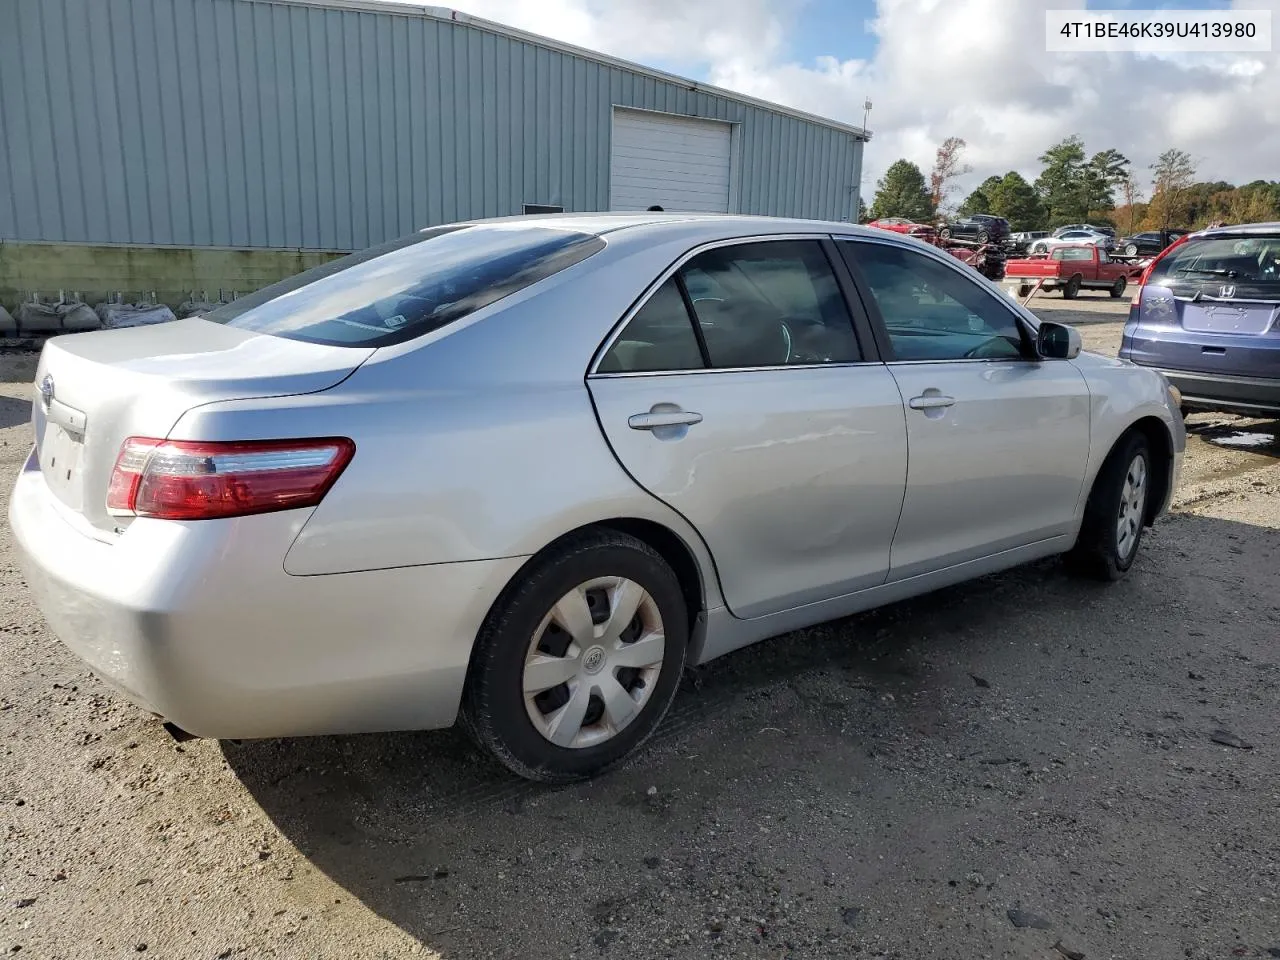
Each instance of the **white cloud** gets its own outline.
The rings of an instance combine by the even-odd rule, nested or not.
[[[880,42],[869,62],[825,56],[804,64],[786,60],[788,32],[804,0],[478,0],[452,0],[459,10],[632,60],[678,64],[705,71],[711,83],[837,119],[861,124],[864,96],[874,101],[863,194],[869,198],[876,176],[902,155],[928,169],[938,142],[953,134],[969,142],[966,159],[975,168],[962,189],[990,174],[1015,169],[1034,176],[1041,151],[1069,134],[1080,133],[1091,152],[1113,146],[1129,157],[1139,173],[1166,147],[1180,147],[1196,158],[1201,178],[1239,182],[1280,176],[1280,53],[1157,57],[1107,53],[1047,54],[1044,48],[1044,10],[1085,6],[1080,0],[880,0],[877,17],[868,25]],[[1235,0],[1234,7],[1272,9],[1274,28],[1280,32],[1280,0]]]

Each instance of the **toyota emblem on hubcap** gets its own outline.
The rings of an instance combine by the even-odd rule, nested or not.
[[[604,665],[606,658],[605,651],[600,646],[590,648],[583,657],[583,668],[587,673],[592,674],[597,673]]]

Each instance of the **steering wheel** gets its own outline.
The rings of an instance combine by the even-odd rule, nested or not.
[[[997,359],[1006,358],[1006,354],[989,352],[991,348],[997,346],[1008,348],[1008,342],[1004,337],[994,336],[989,338],[964,353],[963,357],[967,359]]]

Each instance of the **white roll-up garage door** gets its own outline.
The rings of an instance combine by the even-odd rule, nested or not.
[[[731,125],[723,122],[616,108],[613,113],[610,176],[610,206],[612,210],[644,210],[656,204],[669,211],[728,212],[731,156]]]

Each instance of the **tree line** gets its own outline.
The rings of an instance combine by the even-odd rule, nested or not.
[[[948,201],[955,179],[972,170],[962,162],[965,140],[949,136],[939,148],[928,180],[917,165],[903,158],[894,162],[879,181],[870,211],[860,207],[860,220],[899,217],[927,223],[954,213],[965,215],[984,213],[1006,218],[1014,231],[1050,229],[1069,223],[1084,222],[1107,225],[1125,233],[1172,228],[1200,228],[1213,223],[1246,223],[1280,219],[1280,181],[1257,180],[1239,187],[1222,181],[1196,182],[1196,166],[1190,155],[1178,149],[1165,150],[1147,169],[1147,177],[1139,177],[1129,159],[1112,147],[1089,155],[1080,136],[1072,135],[1047,149],[1038,159],[1042,170],[1032,183],[1016,171],[988,177],[952,210]]]

